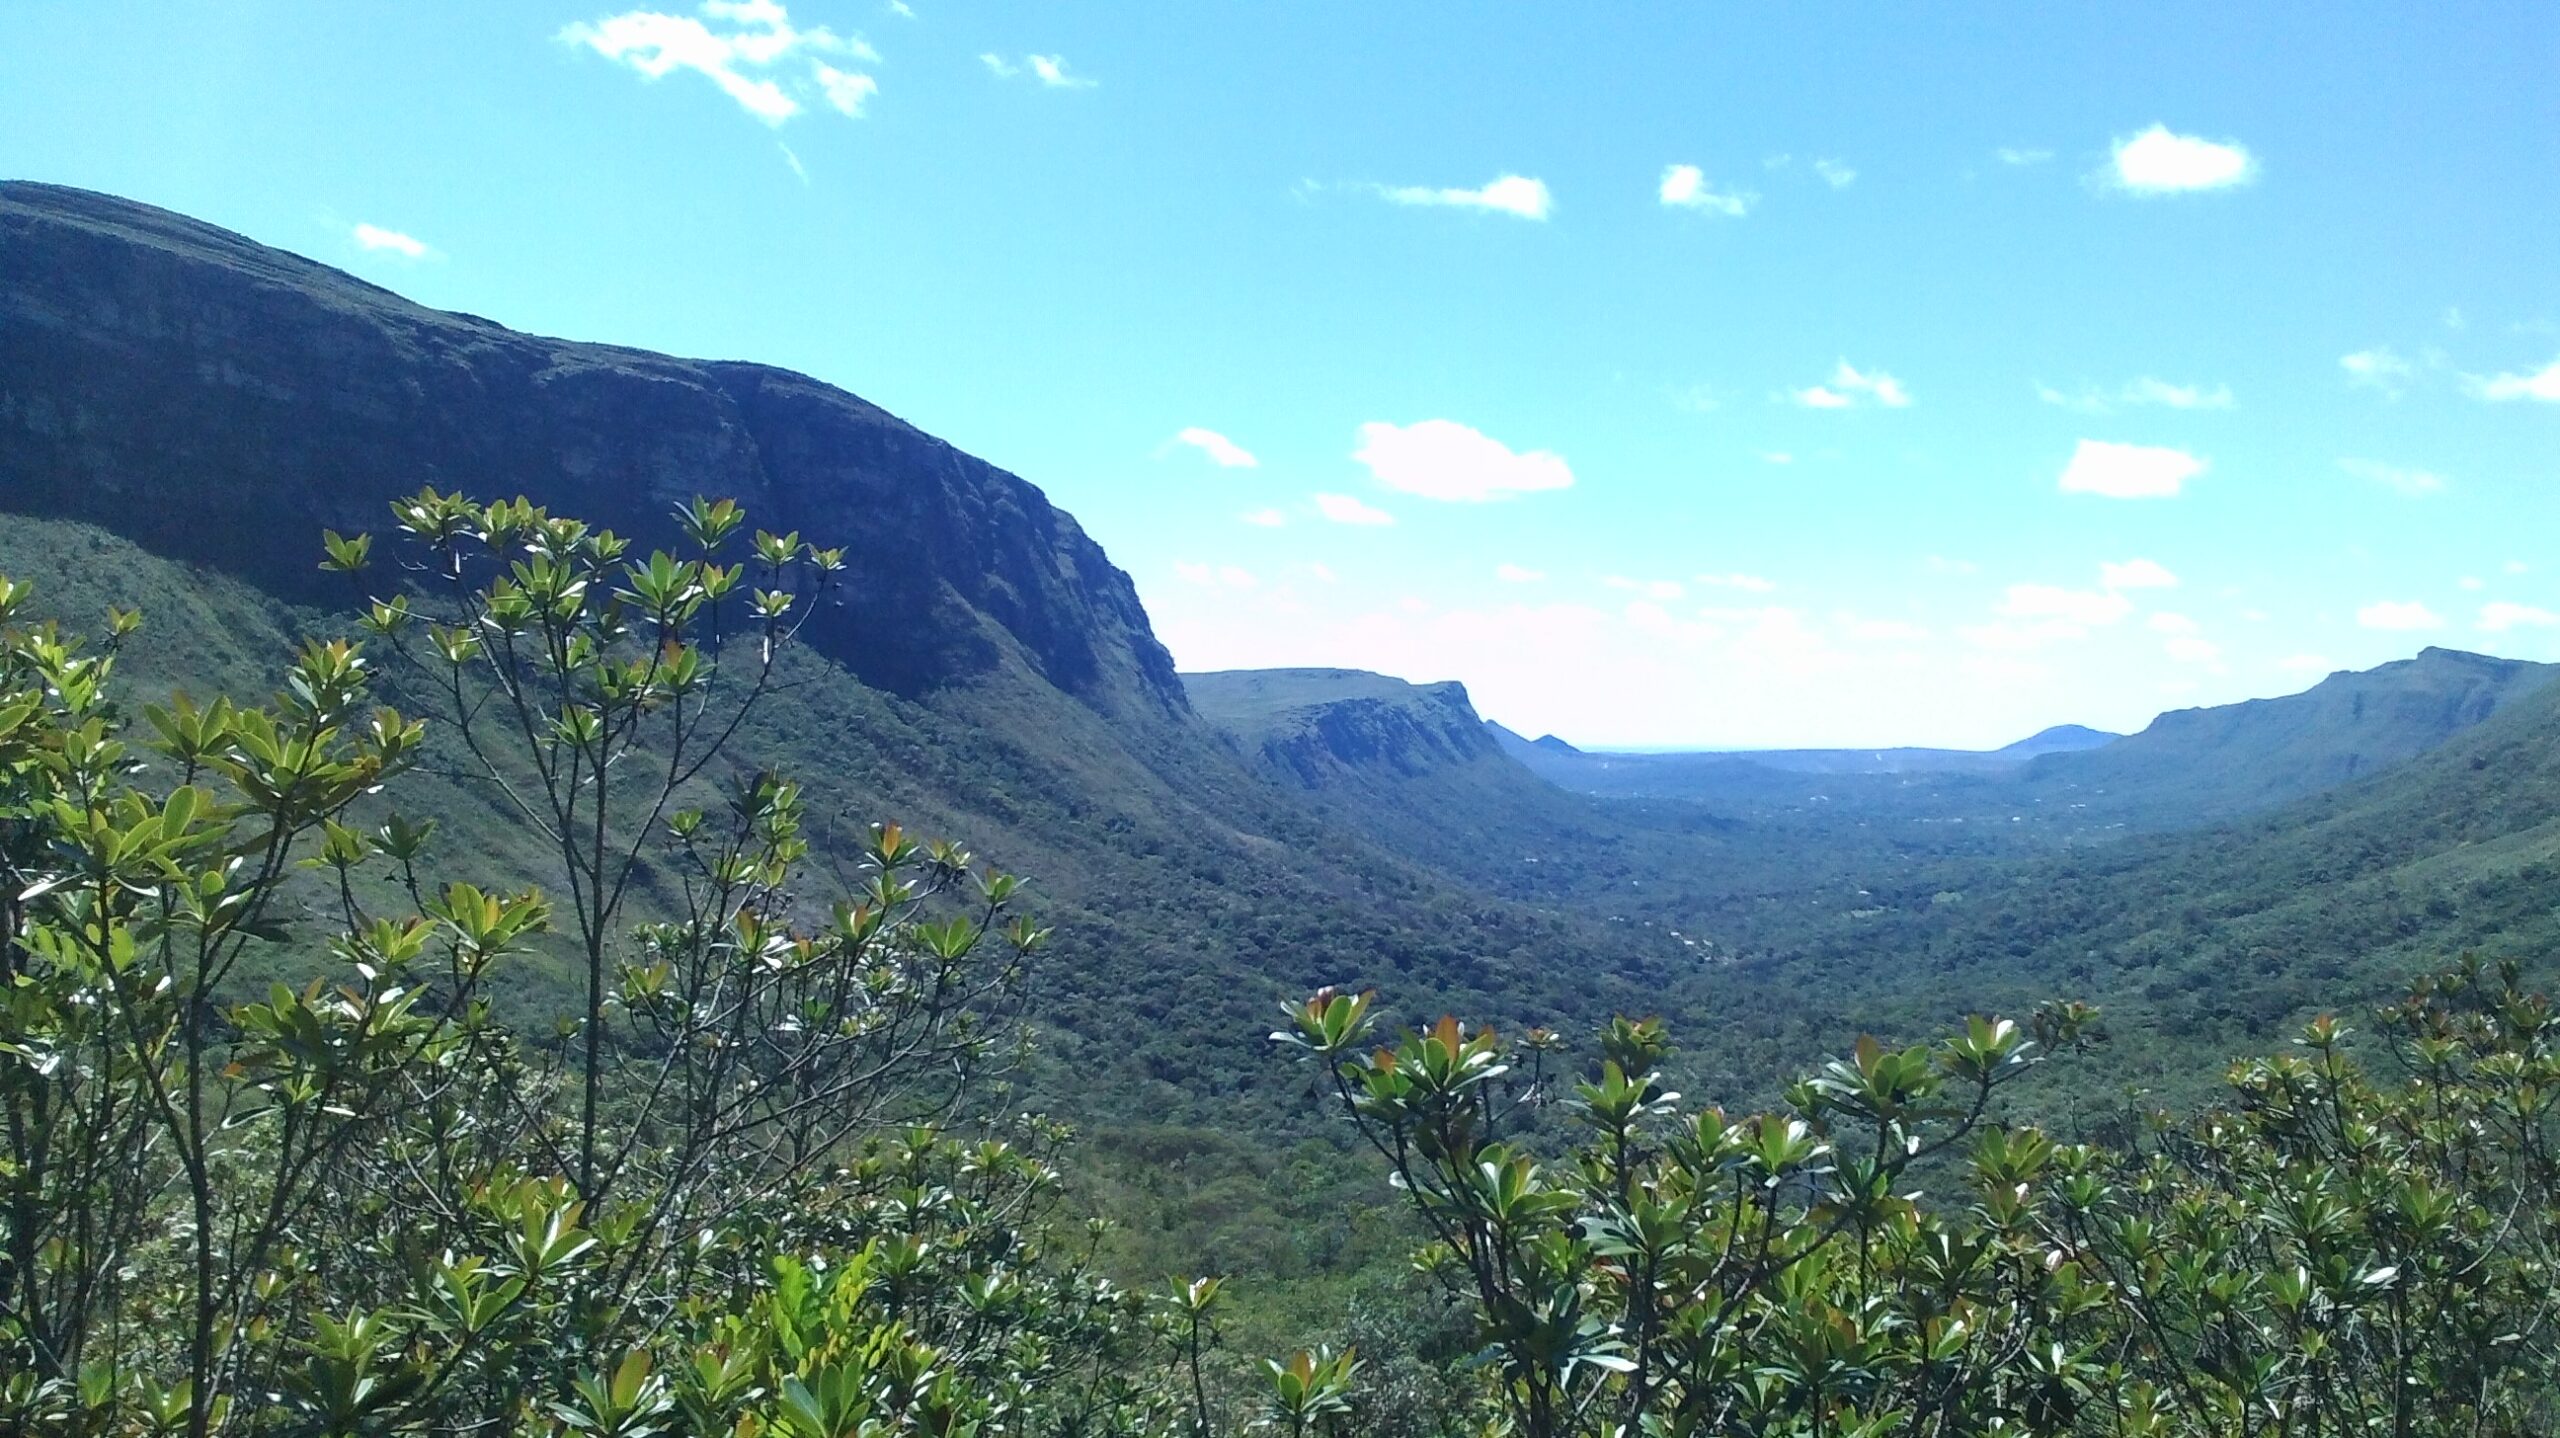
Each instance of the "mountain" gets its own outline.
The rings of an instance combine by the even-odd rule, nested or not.
[[[2043,755],[2092,749],[2111,743],[2120,736],[2076,725],[2061,725],[1995,750],[1978,751],[1905,746],[1871,749],[1720,750],[1659,752],[1586,751],[1549,736],[1533,743],[1495,725],[1506,748],[1553,782],[1590,792],[1626,796],[1724,797],[1753,787],[1761,777],[1750,769],[1809,775],[1877,775],[1998,773]]]
[[[1253,771],[1193,709],[1125,574],[1041,492],[839,389],[787,371],[528,336],[476,317],[432,311],[316,263],[144,205],[50,185],[0,184],[0,573],[36,581],[50,610],[89,628],[110,602],[145,610],[127,668],[144,685],[264,692],[289,634],[343,626],[348,593],[320,582],[320,530],[382,530],[390,498],[429,484],[492,499],[520,494],[652,544],[668,540],[668,511],[696,492],[737,497],[757,524],[848,547],[848,581],[736,751],[805,779],[823,863],[880,817],[951,837],[1032,880],[1039,915],[1061,935],[1042,976],[1046,1093],[1072,1110],[1218,1120],[1295,1112],[1254,1052],[1275,1001],[1327,982],[1385,983],[1471,1011],[1579,1025],[1608,1013],[1668,941],[1483,893],[1360,838]],[[425,774],[399,800],[442,820],[446,858],[485,880],[547,876],[542,849],[487,793]],[[534,966],[520,976],[510,1001],[540,1014],[565,1001],[557,973]],[[1588,959],[1568,975],[1547,961],[1566,950]]]
[[[1248,748],[1255,762],[1315,790],[1354,771],[1381,769],[1402,775],[1420,775],[1449,766],[1486,761],[1512,767],[1502,747],[1476,714],[1462,684],[1451,682],[1421,685],[1361,671],[1326,669],[1196,672],[1180,676],[1194,710]]]
[[[0,501],[13,510],[98,523],[166,556],[213,565],[282,595],[318,598],[320,531],[380,528],[390,500],[428,485],[502,498],[522,494],[564,513],[607,519],[646,546],[671,540],[670,511],[697,492],[736,497],[762,525],[848,546],[847,602],[812,628],[811,641],[870,685],[904,695],[1001,670],[1021,671],[1120,721],[1159,725],[1181,709],[1180,687],[1126,576],[1032,485],[963,454],[845,392],[765,365],[701,362],[520,334],[476,317],[432,311],[344,274],[174,214],[81,190],[14,182],[0,189]]]
[[[1858,910],[1801,916],[1806,930],[1769,948],[1737,982],[1823,996],[1829,1011],[1918,1030],[1938,1021],[1948,1005],[2007,1010],[2055,994],[2102,1002],[2117,1044],[2091,1085],[2099,1093],[2126,1079],[2189,1093],[2209,1085],[2228,1055],[2278,1039],[2311,1014],[2334,1011],[2350,1021],[2415,975],[2467,952],[2521,960],[2546,985],[2560,962],[2560,685],[2529,685],[2439,746],[2358,780],[2211,828],[2141,835],[2024,861],[1946,863],[1877,882]],[[2387,669],[2392,675],[2496,672],[2466,656],[2435,652]],[[2372,685],[2348,683],[2339,693],[2372,692]]]
[[[2164,713],[2142,732],[2092,750],[2037,758],[2023,773],[2025,786],[2045,802],[2074,802],[2137,827],[2174,827],[2243,814],[2363,777],[2427,752],[2549,683],[2560,667],[2432,647],[2414,657],[2363,671],[2338,671],[2301,694]]]
[[[2560,667],[2430,647],[2411,659],[2335,674],[2301,694],[2164,713],[2138,734],[2118,737],[2080,726],[2058,726],[1996,751],[1825,750],[1648,754],[1514,752],[1525,765],[1561,786],[1603,796],[1686,799],[1750,820],[1821,814],[1833,821],[1892,826],[2002,828],[2019,844],[2071,843],[2135,832],[2192,828],[2264,810],[2391,767],[2441,745],[2551,681]]]
[[[2017,759],[2034,758],[2045,754],[2078,752],[2103,747],[2125,736],[2076,724],[2064,724],[2049,727],[2033,735],[1993,751],[1995,755]]]

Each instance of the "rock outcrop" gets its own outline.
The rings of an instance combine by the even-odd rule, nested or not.
[[[1267,770],[1310,789],[1324,788],[1346,777],[1416,777],[1487,759],[1508,762],[1501,746],[1476,713],[1462,683],[1444,682],[1418,685],[1361,670],[1283,669],[1194,673],[1181,676],[1195,708]]]
[[[280,593],[316,595],[320,529],[383,530],[390,499],[428,485],[490,498],[522,495],[655,544],[669,542],[668,513],[695,493],[737,497],[758,525],[848,547],[848,583],[809,637],[869,685],[909,696],[1016,665],[1114,718],[1157,720],[1181,713],[1184,694],[1125,574],[1041,492],[843,391],[790,371],[534,337],[472,316],[433,311],[325,266],[172,213],[90,192],[32,183],[0,183],[0,509],[85,519],[160,552],[230,570]]]

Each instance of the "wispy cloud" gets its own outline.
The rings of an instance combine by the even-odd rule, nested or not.
[[[1847,409],[1871,402],[1886,408],[1906,408],[1914,402],[1900,380],[1880,370],[1860,371],[1843,359],[1838,363],[1827,382],[1789,392],[1789,398],[1799,406],[1816,409]]]
[[[1158,448],[1160,455],[1177,446],[1187,446],[1198,450],[1221,468],[1256,468],[1259,464],[1257,457],[1219,432],[1201,427],[1186,427]]]
[[[2179,496],[2186,482],[2206,472],[2209,461],[2175,448],[2116,443],[2082,439],[2059,478],[2057,487],[2064,493],[2083,493],[2112,498],[2163,498]]]
[[[2560,404],[2560,357],[2536,371],[2507,373],[2484,377],[2466,377],[2465,386],[2475,397],[2492,402],[2527,400]]]
[[[1383,526],[1395,523],[1392,515],[1353,496],[1330,493],[1317,493],[1312,498],[1323,518],[1335,523],[1358,526]]]
[[[2176,587],[2179,583],[2178,577],[2164,566],[2148,558],[2137,558],[2126,561],[2101,563],[2101,584],[2108,591]]]
[[[2560,625],[2560,614],[2545,608],[2507,601],[2494,601],[2482,606],[2476,626],[2486,632],[2503,632],[2519,628],[2545,628]]]
[[[1418,186],[1374,186],[1375,192],[1392,203],[1410,206],[1448,207],[1509,214],[1523,219],[1542,221],[1548,218],[1554,205],[1548,188],[1541,180],[1506,173],[1478,188],[1441,188]]]
[[[2415,376],[2416,367],[2387,346],[2376,347],[2342,356],[2338,362],[2351,385],[2375,389],[2394,399],[2405,391]]]
[[[1275,528],[1283,526],[1287,523],[1285,514],[1277,508],[1263,508],[1243,513],[1239,517],[1244,523],[1258,527]]]
[[[1018,63],[994,52],[980,54],[980,61],[999,79],[1009,79],[1027,75],[1043,87],[1062,89],[1085,89],[1098,87],[1099,81],[1072,74],[1064,58],[1057,55],[1027,54]]]
[[[841,35],[823,26],[804,29],[794,26],[780,0],[704,0],[695,16],[641,9],[565,26],[556,36],[561,42],[582,46],[653,81],[681,70],[703,75],[754,117],[777,127],[804,111],[804,100],[817,99],[853,117],[877,87],[869,76],[842,69],[818,57],[829,56],[850,62],[876,63],[880,57],[860,37]]]
[[[1739,190],[1719,192],[1709,185],[1699,166],[1675,163],[1664,170],[1658,186],[1658,199],[1663,206],[1737,218],[1746,215],[1758,199],[1756,194]]]
[[[1387,488],[1437,501],[1481,502],[1570,487],[1575,478],[1563,457],[1545,450],[1519,452],[1464,424],[1435,418],[1407,426],[1372,421],[1359,427],[1359,443],[1352,456]]]
[[[2114,143],[2108,181],[2116,188],[2135,195],[2151,196],[2222,189],[2251,182],[2257,174],[2257,163],[2245,147],[2233,141],[2218,142],[2175,133],[2158,123]]]
[[[2182,410],[2228,410],[2235,406],[2235,398],[2227,385],[2175,384],[2145,375],[2109,391],[2086,383],[2077,392],[2065,392],[2039,382],[2033,388],[2041,402],[2085,414],[2108,414],[2120,407],[2158,406]]]
[[[359,222],[352,227],[351,238],[364,251],[395,254],[410,260],[424,259],[434,254],[432,248],[409,234],[368,223]]]
[[[1858,172],[1847,164],[1835,159],[1823,158],[1813,162],[1814,171],[1834,189],[1846,188],[1856,180]]]
[[[2441,491],[2447,486],[2445,476],[2426,470],[2392,465],[2368,459],[2347,458],[2340,461],[2340,467],[2349,474],[2393,490],[2407,497],[2420,497]]]
[[[2421,601],[2379,601],[2359,608],[2355,617],[2360,627],[2384,631],[2406,632],[2438,628],[2445,621]]]
[[[1546,572],[1510,563],[1498,564],[1495,570],[1496,577],[1503,582],[1514,584],[1537,583],[1547,578]]]
[[[2055,153],[2048,148],[2002,147],[1995,151],[1995,156],[2002,164],[2020,167],[2042,164],[2052,159]]]

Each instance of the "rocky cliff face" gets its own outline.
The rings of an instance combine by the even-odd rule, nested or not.
[[[1181,713],[1184,693],[1124,573],[1032,485],[966,455],[852,395],[800,375],[751,364],[701,362],[525,335],[474,317],[428,310],[342,273],[181,216],[90,192],[28,183],[0,183],[0,509],[86,519],[164,553],[219,566],[282,593],[314,592],[320,529],[383,530],[389,500],[426,484],[490,498],[521,495],[656,544],[668,539],[667,513],[695,493],[737,497],[758,525],[848,547],[849,581],[838,608],[812,625],[812,641],[873,686],[911,695],[1001,669],[1023,668],[1107,715],[1154,719]]]
[[[1182,677],[1195,708],[1266,769],[1310,789],[1324,788],[1347,777],[1415,777],[1486,759],[1508,762],[1499,744],[1476,713],[1462,684],[1451,682],[1418,685],[1362,671],[1302,669],[1187,674]]]

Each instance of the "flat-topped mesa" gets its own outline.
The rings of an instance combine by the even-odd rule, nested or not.
[[[296,598],[344,598],[315,569],[322,529],[384,530],[391,499],[429,485],[488,498],[525,497],[628,534],[642,547],[674,544],[670,512],[695,493],[737,498],[758,526],[847,548],[846,581],[808,631],[812,642],[873,686],[911,695],[1017,665],[1107,715],[1152,721],[1182,712],[1183,691],[1125,573],[1033,485],[960,452],[847,392],[790,371],[528,336],[475,317],[431,310],[323,265],[162,210],[73,188],[0,182],[0,509],[90,521],[165,554],[214,565]]]
[[[1192,673],[1181,676],[1194,708],[1266,768],[1308,788],[1320,788],[1350,777],[1414,777],[1503,755],[1501,747],[1475,711],[1462,683],[1415,684],[1359,670],[1288,669]]]

